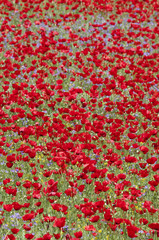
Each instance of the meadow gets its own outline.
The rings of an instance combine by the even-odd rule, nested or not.
[[[2,0],[0,4],[0,239],[5,240],[51,240],[55,239],[66,240],[157,240],[159,236],[159,131],[159,6],[158,0],[133,0],[129,1],[101,0]]]

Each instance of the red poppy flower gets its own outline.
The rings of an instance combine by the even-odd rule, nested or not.
[[[24,205],[21,205],[17,202],[13,202],[14,209],[17,210],[21,209],[23,206]]]
[[[145,163],[139,163],[139,165],[141,168],[145,168],[147,164]]]
[[[74,235],[76,238],[81,238],[83,234],[82,231],[78,231],[80,232],[75,232]]]
[[[53,236],[48,233],[47,233],[43,236],[43,240],[50,240],[52,237]]]
[[[152,186],[156,187],[158,184],[158,182],[156,181],[152,181],[154,180],[147,182]]]
[[[3,207],[5,211],[6,210],[8,212],[12,211],[13,207],[13,204],[7,204],[5,205],[4,203]]]
[[[5,185],[11,181],[9,177],[8,179],[4,179],[3,182],[4,186]]]
[[[97,231],[95,227],[92,225],[87,225],[86,227],[85,225],[85,230],[88,231]]]
[[[26,214],[22,217],[24,221],[30,220],[34,218],[35,216],[35,214],[31,213],[27,214]]]
[[[134,163],[138,161],[136,157],[128,155],[128,156],[125,157],[125,162],[127,162]]]
[[[61,228],[65,226],[65,222],[66,218],[64,217],[60,218],[56,218],[54,222],[54,225],[52,226],[56,227]]]
[[[157,158],[156,157],[153,157],[149,158],[146,160],[148,164],[154,164],[157,160]]]
[[[25,234],[25,238],[28,239],[33,239],[34,237],[34,235],[32,234]]]
[[[143,146],[141,146],[140,149],[145,155],[149,150],[147,147]]]
[[[136,134],[132,133],[128,133],[128,137],[131,139],[134,139],[138,136]]]
[[[25,188],[29,188],[33,185],[32,184],[30,181],[26,181],[22,186]]]
[[[148,227],[154,230],[155,230],[159,231],[159,223],[152,223],[148,225]]]
[[[85,185],[80,185],[79,187],[78,185],[78,189],[81,193],[82,192],[84,191]]]
[[[8,234],[10,235],[5,236],[9,238],[6,239],[14,240],[17,238],[12,234]]]
[[[55,239],[60,239],[60,233],[55,234],[54,232],[54,235]]]
[[[137,237],[136,233],[139,231],[139,227],[138,229],[137,227],[133,225],[130,225],[126,227],[127,229],[128,236],[131,238],[133,238]]]
[[[16,234],[20,231],[18,230],[20,229],[15,228],[11,229],[11,230],[13,234]]]
[[[96,216],[92,216],[89,220],[91,222],[97,222],[100,218],[97,214]]]
[[[144,224],[145,226],[148,222],[148,220],[144,218],[140,218],[142,219],[139,219],[139,222]]]
[[[30,231],[31,229],[31,227],[30,227],[25,224],[23,224],[22,228],[23,226],[23,230],[24,228],[26,231]]]
[[[119,224],[123,222],[123,219],[121,218],[114,218],[114,220],[115,224]]]
[[[74,197],[77,193],[76,189],[72,188],[69,188],[65,190],[65,194],[68,196]]]
[[[159,171],[159,164],[155,164],[152,168],[152,169],[155,173],[158,169]]]
[[[13,166],[13,163],[9,162],[7,162],[6,165],[9,169],[10,168]]]
[[[60,211],[65,213],[67,211],[68,207],[66,205],[58,204],[54,203],[56,204],[51,204],[52,208],[57,211]]]
[[[159,183],[159,175],[155,175],[153,176],[155,180]]]
[[[112,219],[112,215],[110,209],[106,209],[105,211],[104,218],[106,221],[110,221]]]

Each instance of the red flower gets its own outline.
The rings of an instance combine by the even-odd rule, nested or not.
[[[4,179],[3,182],[4,186],[5,185],[11,181],[10,179]]]
[[[56,227],[61,228],[65,226],[65,222],[66,218],[64,217],[60,218],[56,218],[53,226]]]
[[[67,196],[74,197],[77,193],[76,189],[72,188],[69,188],[65,190],[65,193]]]
[[[21,182],[17,181],[16,184],[16,186],[20,186],[21,184]]]
[[[155,164],[152,168],[152,169],[155,173],[158,169],[159,171],[159,164]]]
[[[88,231],[96,231],[96,228],[92,225],[87,225],[89,226],[85,226],[85,230]]]
[[[25,224],[24,223],[23,227],[26,231],[30,231],[32,229],[30,227]]]
[[[13,166],[13,163],[7,162],[6,165],[9,169],[10,168]]]
[[[148,164],[154,164],[157,160],[157,158],[156,157],[153,157],[149,158],[146,160]]]
[[[43,236],[43,240],[50,240],[52,237],[53,236],[48,233],[47,233]]]
[[[45,170],[45,172],[43,174],[44,177],[50,177],[52,175],[52,171],[49,171]]]
[[[34,237],[34,235],[32,234],[25,234],[25,238],[28,239],[33,239]]]
[[[11,195],[16,196],[17,190],[16,188],[14,189],[13,190],[12,186],[7,187],[9,188],[5,188],[5,192],[8,194],[13,194]]]
[[[138,175],[143,178],[148,176],[149,174],[148,170],[146,169],[144,170],[140,170]]]
[[[152,223],[148,225],[148,227],[154,230],[155,230],[159,231],[159,223]]]
[[[117,175],[118,179],[126,179],[126,174],[120,173],[122,174],[118,174],[118,177]]]
[[[19,229],[14,228],[12,229],[11,230],[13,234],[17,234],[19,231]]]
[[[82,231],[78,231],[80,232],[75,232],[74,234],[76,238],[81,238],[83,234]]]
[[[66,234],[65,238],[66,236],[66,240],[78,240],[76,238],[72,238],[70,234],[68,234],[70,233]]]
[[[15,162],[16,158],[16,155],[14,154],[7,156],[7,161],[10,162]]]
[[[136,134],[132,133],[128,133],[128,137],[131,139],[134,139],[138,136]]]
[[[25,188],[29,188],[33,185],[32,184],[30,181],[26,181],[22,186]]]
[[[14,209],[17,210],[21,209],[23,206],[24,205],[21,205],[17,202],[13,202]]]
[[[136,157],[128,155],[128,156],[125,157],[125,162],[127,162],[134,163],[138,161]]]
[[[60,233],[56,234],[54,234],[55,239],[60,239]]]
[[[57,211],[60,211],[65,213],[67,211],[68,207],[64,205],[60,204],[58,204],[54,203],[56,204],[51,204],[52,208]]]
[[[123,222],[123,219],[121,218],[114,218],[115,224],[119,224]]]
[[[106,221],[110,221],[112,219],[112,215],[110,211],[110,209],[106,209],[105,211],[104,218]]]
[[[80,185],[79,187],[78,185],[78,189],[81,193],[82,192],[84,191],[85,185]]]
[[[140,225],[142,222],[145,226],[148,222],[148,220],[144,218],[140,218],[142,219],[139,219]]]
[[[5,236],[7,237],[11,240],[15,240],[17,238],[12,234]]]
[[[141,168],[145,168],[147,164],[148,163],[139,163],[139,165]]]
[[[36,151],[32,150],[29,151],[29,156],[30,158],[34,158],[36,155]]]
[[[153,176],[155,180],[159,183],[159,175],[155,175]]]
[[[20,179],[23,175],[23,173],[18,172],[17,174]]]
[[[97,222],[100,218],[97,214],[96,216],[93,216],[88,220],[92,222]]]
[[[149,150],[147,147],[143,146],[141,146],[140,149],[145,155]]]
[[[148,182],[151,186],[155,187],[159,184],[158,183],[157,181],[150,181]]]
[[[129,225],[128,227],[127,225],[127,232],[129,237],[132,238],[137,237],[136,233],[139,231],[139,227],[138,229],[137,227],[133,225]]]
[[[3,205],[4,210],[8,211],[9,212],[12,210],[13,206],[13,204],[5,204],[7,205]]]
[[[22,217],[24,221],[30,220],[34,218],[35,215],[32,213],[28,213],[30,214],[26,214]]]
[[[141,196],[141,191],[134,188],[134,187],[132,188],[128,188],[131,190],[131,194],[134,196],[138,197]]]
[[[117,227],[117,225],[115,224],[108,223],[108,224],[112,231],[115,231]]]

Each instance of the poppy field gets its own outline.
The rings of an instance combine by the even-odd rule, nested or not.
[[[159,86],[159,2],[155,0],[132,0],[128,1],[118,0],[0,0],[0,239],[5,240],[51,240],[55,239],[66,240],[157,240],[159,235]]]

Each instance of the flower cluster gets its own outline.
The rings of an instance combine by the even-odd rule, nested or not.
[[[157,239],[159,235],[158,193],[159,183],[159,164],[158,160],[159,152],[159,63],[158,42],[159,24],[158,20],[159,4],[157,0],[136,1],[96,0],[36,0],[0,1],[0,117],[0,235],[2,240],[30,239],[39,240],[59,239],[63,240],[96,239],[137,239],[144,240]]]

